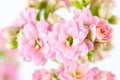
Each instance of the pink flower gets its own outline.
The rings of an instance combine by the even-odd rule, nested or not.
[[[84,40],[86,37],[88,33],[88,32],[87,28],[82,27],[84,26],[78,26],[80,25],[76,22],[74,21],[76,20],[72,20],[67,22],[64,21],[56,23],[54,27],[53,25],[53,31],[49,33],[49,44],[50,44],[52,48],[51,47],[52,52],[51,53],[52,57],[54,57],[59,61],[65,63],[67,63],[72,60],[76,61],[81,54],[86,54],[88,52],[88,48],[85,42],[84,41]]]
[[[32,78],[32,80],[52,80],[52,77],[53,75],[51,71],[48,71],[44,69],[40,69],[42,70],[36,70],[33,75]]]
[[[49,53],[50,48],[48,42],[48,40],[47,35],[48,37],[47,31],[48,33],[47,29],[49,26],[47,28],[46,23],[47,22],[41,22],[36,25],[38,26],[35,26],[31,24],[29,24],[25,25],[23,29],[24,37],[20,38],[18,41],[18,48],[21,52],[23,54],[21,54],[25,60],[30,61],[32,60],[35,64],[43,64],[47,61],[46,60],[44,55],[47,53]]]
[[[10,63],[4,62],[6,63],[0,63],[0,80],[19,80],[18,77],[17,69],[15,65]]]
[[[26,8],[22,11],[21,11],[18,17],[15,21],[15,23],[14,21],[12,25],[16,27],[20,27],[21,28],[25,26],[25,24],[29,23],[34,24],[36,24],[37,20],[36,22],[36,16],[38,11],[36,9],[32,8]]]
[[[100,72],[99,75],[98,75],[96,80],[115,80],[115,75],[110,72]]]
[[[94,78],[98,72],[98,70],[99,69],[95,68],[89,70],[89,64],[87,63],[79,64],[70,62],[72,63],[68,65],[64,65],[64,67],[63,67],[56,72],[58,76],[60,79],[61,80],[94,80]]]
[[[75,10],[74,15],[74,19],[77,19],[82,20],[84,25],[87,26],[88,26],[94,23],[94,18],[91,13],[89,9],[88,11],[87,7],[86,9],[81,10],[83,11],[77,10]]]
[[[112,29],[106,20],[99,20],[97,24],[96,25],[96,41],[103,42],[105,42],[110,41],[112,34]]]

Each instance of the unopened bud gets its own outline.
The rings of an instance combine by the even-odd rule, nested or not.
[[[59,16],[55,14],[52,14],[50,13],[47,20],[48,20],[49,23],[52,24],[52,25],[56,23],[58,21],[63,19]]]
[[[16,49],[18,47],[18,43],[16,39],[12,40],[11,40],[6,43],[6,47],[9,49]]]
[[[17,39],[19,39],[23,37],[24,35],[22,28],[20,31],[19,29],[19,32],[17,36]]]
[[[76,7],[80,9],[81,9],[86,6],[90,3],[90,0],[70,0],[71,3]]]
[[[94,61],[94,56],[93,52],[88,52],[87,57],[88,55],[88,61]]]
[[[8,40],[15,39],[19,31],[19,28],[13,27],[8,27],[4,29],[3,33],[3,37]]]
[[[99,7],[99,12],[98,12],[100,17],[105,19],[109,19],[112,15],[112,12],[113,8],[112,7],[113,5],[109,3],[107,3],[103,4],[105,3],[101,4],[100,9]]]
[[[30,7],[39,8],[40,4],[40,1],[38,0],[26,0],[28,6]]]
[[[112,24],[116,24],[118,22],[118,18],[116,16],[112,15],[108,20],[108,22]]]

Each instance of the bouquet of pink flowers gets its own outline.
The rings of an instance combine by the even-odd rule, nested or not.
[[[116,18],[115,16],[113,20],[113,15],[106,12],[103,13],[105,14],[101,14],[101,11],[105,11],[107,9],[102,6],[108,3],[106,1],[100,0],[101,1],[99,5],[97,5],[99,2],[92,0],[80,0],[54,0],[56,1],[50,0],[44,0],[40,1],[36,0],[28,0],[28,5],[30,6],[26,8],[22,11],[20,13],[16,20],[8,27],[2,30],[1,33],[2,40],[0,42],[4,44],[4,48],[0,45],[0,49],[3,50],[12,55],[14,55],[10,53],[18,53],[16,54],[20,56],[26,61],[31,61],[37,66],[43,66],[43,68],[35,71],[33,74],[33,76],[32,80],[115,80],[115,76],[113,73],[106,71],[102,71],[97,68],[98,67],[90,68],[91,63],[102,59],[108,55],[104,51],[111,49],[112,27],[111,29],[110,23],[115,22]],[[68,20],[66,20],[54,13],[57,10],[62,7],[66,7],[70,11],[70,6],[75,6],[74,9],[74,14],[72,18]],[[53,61],[59,64],[59,67],[56,69],[48,69],[44,68],[44,66],[49,60]],[[8,73],[6,78],[6,75],[1,78],[1,71],[0,73],[0,80],[16,80],[18,79],[14,79],[8,78],[8,75],[12,75]],[[2,68],[2,72],[3,70],[3,66],[5,65],[0,65],[0,72]],[[44,20],[42,20],[41,16],[44,16]],[[108,16],[104,16],[108,14],[110,15]],[[112,4],[112,0],[111,0],[111,4]],[[90,6],[90,8],[86,8]],[[111,5],[108,6],[112,7]],[[9,64],[4,64],[7,65]]]

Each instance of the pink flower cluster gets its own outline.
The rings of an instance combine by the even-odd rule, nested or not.
[[[95,67],[91,69],[89,69],[89,64],[87,63],[80,64],[76,63],[71,63],[71,64],[63,66],[57,70],[51,73],[51,71],[43,70],[44,69],[38,70],[36,70],[33,75],[33,80],[114,80],[115,78],[115,76],[110,72],[105,71],[101,71],[97,68]]]
[[[40,70],[36,70],[34,74],[33,75],[33,80],[53,80],[53,78],[56,80],[114,80],[115,76],[111,73],[110,72],[102,71],[102,72],[96,68],[89,69],[89,63],[82,63],[85,62],[89,62],[91,58],[97,54],[98,55],[102,50],[100,49],[102,44],[103,49],[105,47],[107,43],[111,40],[112,33],[112,29],[106,20],[98,18],[99,17],[93,16],[92,16],[91,12],[87,9],[83,9],[82,11],[78,10],[75,10],[74,15],[74,17],[70,20],[69,21],[61,20],[56,21],[55,24],[51,24],[47,21],[40,21],[36,20],[36,17],[38,12],[36,9],[30,8],[25,8],[20,14],[19,16],[12,25],[13,26],[18,28],[20,30],[15,34],[17,34],[16,39],[17,37],[18,46],[17,48],[20,54],[18,55],[22,56],[25,61],[32,61],[36,64],[39,65],[43,65],[50,59],[58,61],[58,62],[64,66],[61,67],[57,70],[48,71],[44,69]],[[83,59],[86,55],[87,57],[87,61]]]
[[[79,60],[81,56],[87,55],[88,53],[89,52],[95,49],[95,43],[101,43],[105,45],[109,40],[110,42],[112,30],[110,26],[107,22],[106,20],[100,19],[98,17],[92,16],[92,15],[88,9],[83,9],[82,11],[78,10],[75,10],[74,18],[68,21],[62,20],[57,21],[54,25],[49,24],[47,21],[37,21],[35,18],[37,14],[37,10],[32,8],[26,8],[20,13],[20,17],[17,19],[13,25],[13,26],[20,27],[20,30],[18,34],[18,49],[25,60],[30,61],[32,60],[34,63],[39,64],[44,64],[48,58],[51,58],[56,60],[62,63],[67,64],[72,61],[76,62],[77,61]]]

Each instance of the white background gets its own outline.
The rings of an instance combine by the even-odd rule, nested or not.
[[[117,24],[112,26],[114,30],[113,36],[113,40],[112,40],[114,47],[109,53],[110,55],[110,57],[108,57],[102,61],[95,63],[94,67],[95,66],[97,66],[102,70],[108,70],[113,72],[116,76],[116,80],[120,80],[120,22]],[[25,5],[24,0],[0,0],[0,28],[2,28],[10,25],[11,22],[15,19],[19,12],[19,11],[23,9]],[[21,61],[20,67],[20,71],[19,69],[20,75],[20,80],[31,80],[31,76],[34,71],[34,70],[39,68],[39,66],[35,67],[37,66],[33,65],[33,63],[29,62],[24,62],[20,57],[20,63]],[[114,0],[116,1],[115,5],[114,14],[116,14],[119,18],[120,20],[120,0]],[[66,14],[68,19],[68,14],[68,13],[64,11],[65,13],[63,15],[62,13],[63,11],[62,12],[60,11],[59,10],[59,14],[62,14],[62,15],[62,16],[66,17]],[[69,14],[70,17],[72,15],[70,14]]]

